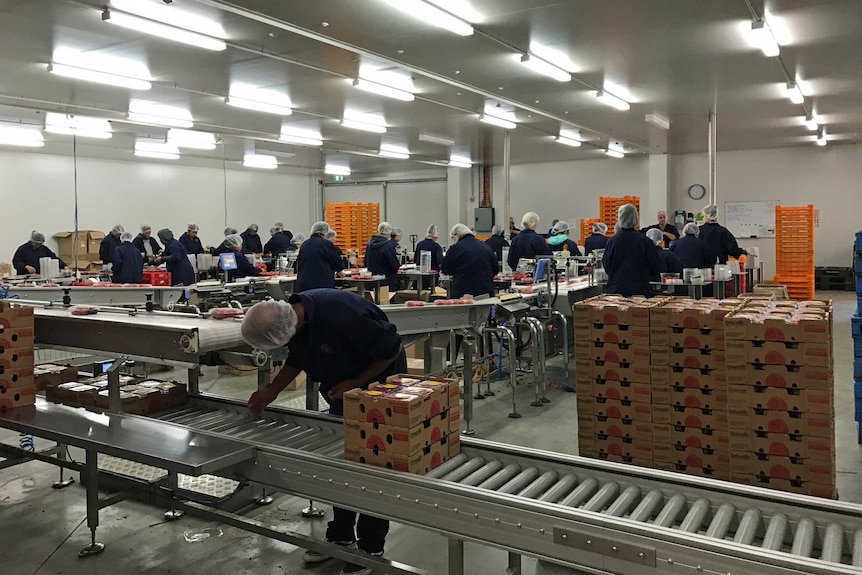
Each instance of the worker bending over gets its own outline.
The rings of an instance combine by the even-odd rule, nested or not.
[[[263,271],[250,263],[243,250],[243,246],[242,237],[238,234],[231,234],[225,237],[224,243],[230,252],[234,254],[236,262],[236,269],[232,270],[228,270],[228,281],[233,281],[239,278],[250,277],[257,277]]]
[[[195,283],[195,273],[185,249],[174,237],[170,229],[165,228],[158,231],[157,235],[163,244],[164,248],[163,253],[157,257],[154,263],[158,265],[165,262],[167,271],[171,273],[171,277],[172,285],[191,285]]]
[[[66,269],[66,263],[44,244],[45,240],[45,235],[33,229],[29,241],[18,247],[13,256],[12,261],[16,274],[22,275],[29,274],[37,274],[41,272],[39,260],[46,257],[59,260],[59,265],[60,269]]]
[[[248,227],[241,235],[243,242],[243,247],[250,253],[259,255],[263,253],[263,249],[262,242],[258,233],[258,225],[252,222]]]
[[[199,228],[197,224],[190,223],[187,227],[187,231],[182,234],[179,239],[180,244],[184,247],[189,255],[195,255],[208,252],[212,249],[209,247],[204,248],[200,239],[198,236]]]

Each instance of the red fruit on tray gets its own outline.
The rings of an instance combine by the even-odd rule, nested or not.
[[[425,302],[419,301],[409,301],[405,304],[409,307],[421,307],[425,305]]]

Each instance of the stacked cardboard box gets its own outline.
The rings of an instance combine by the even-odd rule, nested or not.
[[[0,414],[14,408],[35,404],[35,389],[33,376],[34,360],[34,311],[32,307],[11,304],[6,301],[0,301]]]
[[[101,242],[105,235],[103,232],[95,230],[79,230],[76,235],[74,231],[59,232],[53,235],[58,245],[58,257],[63,260],[71,268],[76,260],[80,271],[92,271],[101,267],[101,262],[99,256],[99,249]]]
[[[726,318],[730,439],[732,455],[731,476],[733,481],[823,497],[835,497],[835,464],[831,303],[819,301],[757,302],[753,300]]]
[[[47,364],[41,364],[34,367],[34,384],[37,392],[46,390],[49,387],[54,387],[61,384],[75,381],[78,376],[78,372],[77,368],[63,365]]]
[[[740,303],[736,300],[729,300],[676,298],[652,309],[650,316],[650,334],[652,373],[652,395],[656,468],[727,480],[730,475],[727,383],[723,317]]]
[[[132,414],[146,414],[187,404],[186,384],[149,379],[145,380],[123,375],[120,378],[120,392],[121,412]],[[100,411],[109,409],[108,375],[103,374],[98,376],[75,381],[52,384],[45,387],[46,399],[58,403]]]
[[[344,417],[345,459],[412,473],[424,474],[460,452],[460,414],[459,381],[444,378],[426,379],[403,375],[392,378],[385,384],[372,384],[368,390],[355,389],[344,394]]]
[[[580,302],[573,307],[576,353],[576,376],[579,454],[585,456],[649,467],[653,467],[653,428],[651,398],[650,345],[650,309],[664,301],[659,299],[629,298],[607,295]]]

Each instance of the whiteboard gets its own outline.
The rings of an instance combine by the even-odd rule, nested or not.
[[[725,226],[737,239],[754,237],[761,238],[775,238],[775,209],[779,201],[739,201],[737,202],[725,202]]]

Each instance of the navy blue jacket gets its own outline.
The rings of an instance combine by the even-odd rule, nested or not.
[[[659,257],[660,265],[660,273],[669,273],[682,274],[684,267],[679,259],[672,251],[661,248],[661,246],[655,245]],[[660,276],[656,276],[655,281],[660,281]]]
[[[147,253],[145,246],[145,240],[142,234],[139,234],[132,242],[133,246],[138,249],[139,253]],[[163,249],[156,239],[156,238],[151,236],[148,240],[150,243],[151,253],[158,255],[162,253]],[[131,282],[135,284],[140,282]],[[114,253],[116,253],[115,249]]]
[[[318,288],[335,288],[334,274],[345,268],[341,250],[331,242],[319,234],[314,234],[302,243],[297,259],[297,279],[295,289],[296,293]]]
[[[263,248],[264,253],[268,254],[273,257],[276,257],[280,254],[286,253],[289,251],[294,251],[295,248],[283,233],[277,233],[270,238],[270,239]]]
[[[608,275],[608,281],[605,287],[605,293],[618,294],[627,297],[638,295],[650,297],[652,293],[650,282],[660,274],[660,262],[654,243],[638,231],[633,229],[625,229],[608,239],[603,258],[603,266]]]
[[[589,255],[593,250],[602,250],[606,248],[609,238],[602,234],[596,234],[594,233],[585,239],[585,255]]]
[[[45,257],[59,259],[55,253],[46,246],[42,244],[34,248],[32,244],[28,241],[17,249],[13,256],[12,263],[17,275],[23,275],[27,274],[25,267],[29,265],[35,269],[37,274],[40,272],[40,266],[39,259]],[[66,268],[66,263],[60,258],[58,266],[62,269]]]
[[[258,254],[263,253],[263,245],[260,237],[257,233],[253,235],[247,230],[240,235],[243,241],[243,247],[245,252],[246,248],[250,253]]]
[[[655,224],[641,229],[641,232],[646,235],[647,231],[651,229],[658,229],[663,232],[667,232],[672,234],[677,237],[674,239],[679,239],[680,235],[679,231],[675,226],[670,224],[666,224],[665,228],[661,229],[658,224]],[[663,236],[662,246],[669,247],[670,242],[676,240],[669,240]]]
[[[112,233],[108,233],[103,239],[100,244],[99,253],[100,260],[105,264],[112,263],[113,254],[116,248],[120,246],[122,243],[119,237],[115,237]]]
[[[122,243],[122,245],[116,248],[113,255],[113,263],[111,275],[114,282],[119,283],[129,283],[140,284],[142,280],[143,263],[145,259],[140,250],[131,243]]]
[[[198,235],[193,238],[190,236],[188,232],[184,232],[180,237],[178,241],[186,250],[189,255],[196,255],[206,252]]]
[[[443,258],[443,253],[442,248],[434,239],[425,238],[416,245],[413,262],[418,266],[421,261],[421,251],[427,251],[431,252],[431,270],[440,271]],[[430,289],[433,277],[422,277],[422,285],[423,289]]]
[[[364,259],[364,264],[373,275],[385,275],[388,282],[389,288],[393,290],[397,287],[396,276],[400,266],[396,251],[396,244],[388,238],[376,235],[371,237],[366,247]]]
[[[557,245],[549,245],[550,249],[554,253],[562,251],[564,246],[567,246],[569,252],[571,256],[580,256],[582,255],[578,246],[576,242],[572,241],[571,239],[567,239],[564,243]]]
[[[191,285],[196,283],[196,279],[194,270],[188,258],[188,254],[181,244],[176,239],[171,239],[166,244],[162,254],[161,258],[166,264],[167,271],[172,274],[171,280],[173,285]]]
[[[511,270],[516,270],[519,259],[523,258],[530,259],[534,259],[538,256],[545,255],[549,256],[552,255],[550,247],[544,239],[532,230],[524,229],[512,240],[507,261]]]
[[[331,289],[315,289],[290,296],[289,303],[301,302],[304,307],[305,323],[288,344],[289,354],[285,364],[306,372],[308,381],[319,381],[321,395],[331,404],[330,413],[340,416],[343,412],[343,403],[328,400],[327,392],[343,381],[355,378],[373,361],[395,357],[394,362],[378,376],[367,382],[363,382],[363,387],[374,381],[384,382],[387,376],[398,373],[407,373],[406,357],[396,328],[380,308],[354,293]]]
[[[289,230],[284,230],[280,233],[287,239],[288,245],[291,242],[294,236]]]
[[[493,235],[485,241],[486,245],[495,253],[496,258],[498,262],[502,262],[502,251],[504,247],[509,247],[510,245],[508,241],[501,235]]]
[[[471,234],[463,237],[456,243],[449,248],[442,262],[441,270],[444,274],[453,276],[453,280],[450,297],[459,298],[466,294],[477,296],[487,294],[492,297],[494,293],[493,277],[499,272],[499,265],[493,252],[486,243],[478,240]]]
[[[239,278],[250,277],[255,277],[259,276],[262,270],[256,267],[251,263],[248,260],[245,253],[235,250],[229,250],[228,253],[232,252],[235,254],[237,267],[235,270],[228,270],[228,281],[233,281]]]
[[[717,258],[719,264],[726,264],[729,256],[737,258],[746,253],[743,249],[741,249],[732,233],[724,227],[717,223],[712,222],[700,225],[700,231],[699,238],[706,243],[710,250]]]
[[[682,264],[684,268],[712,268],[716,259],[714,254],[706,243],[698,237],[691,235],[685,235],[674,242],[670,250],[675,254]]]

